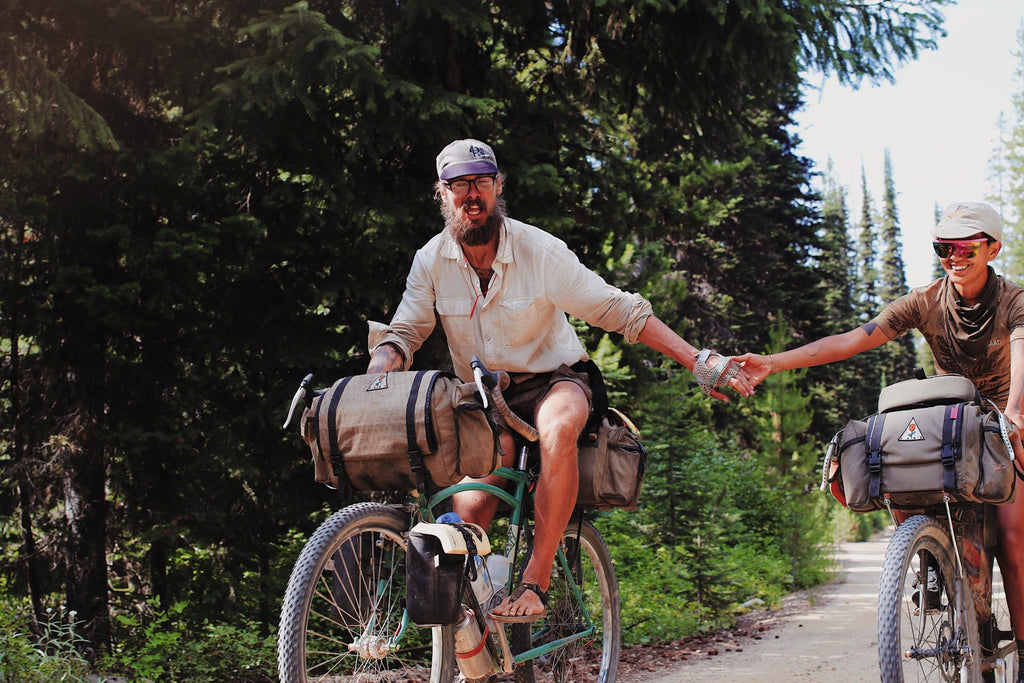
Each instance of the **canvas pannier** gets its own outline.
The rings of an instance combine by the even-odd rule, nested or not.
[[[639,433],[632,421],[618,410],[611,408],[606,413],[596,430],[585,430],[579,442],[579,484],[576,507],[594,509],[635,508],[639,498],[647,461],[647,453],[640,439]]]
[[[853,511],[865,512],[889,506],[898,509],[914,509],[941,503],[945,492],[955,501],[1002,504],[1013,501],[1015,486],[1015,474],[1007,420],[990,404],[983,402],[970,380],[958,375],[939,375],[896,383],[883,389],[879,397],[878,413],[863,420],[852,420],[834,438],[827,454],[823,474],[823,486],[829,485],[834,496]]]
[[[425,370],[344,377],[315,398],[302,415],[301,436],[311,448],[316,481],[336,488],[341,482],[363,491],[411,490],[432,485],[442,487],[457,483],[465,476],[481,477],[491,473],[498,466],[497,430],[481,405],[473,384],[465,384],[449,373]]]
[[[489,554],[490,546],[487,536],[478,525],[466,523],[447,524],[420,522],[409,531],[406,558],[406,608],[410,621],[419,626],[446,626],[455,624],[463,618],[462,601],[463,589],[473,570],[475,556]]]

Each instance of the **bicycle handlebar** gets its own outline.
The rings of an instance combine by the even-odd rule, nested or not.
[[[292,400],[284,423],[281,429],[286,429],[290,423],[294,412],[300,400],[306,397],[309,387],[313,380],[314,376],[312,373],[306,375],[302,381]]]
[[[487,393],[489,392],[495,408],[509,427],[529,441],[536,442],[539,438],[539,434],[535,428],[513,413],[507,404],[501,390],[502,385],[508,387],[510,379],[505,371],[490,371],[478,357],[474,355],[471,360],[471,365],[485,408],[487,407]],[[488,392],[483,392],[486,385]]]

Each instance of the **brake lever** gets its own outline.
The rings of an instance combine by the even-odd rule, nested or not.
[[[281,429],[286,429],[290,423],[296,407],[301,400],[307,395],[308,388],[313,380],[314,376],[312,373],[306,375],[306,377],[302,380],[298,389],[293,397],[284,423]]]
[[[485,390],[483,382],[483,373],[479,366],[474,365],[473,368],[475,384],[482,400],[483,407],[485,410],[489,407],[489,403],[487,393]]]

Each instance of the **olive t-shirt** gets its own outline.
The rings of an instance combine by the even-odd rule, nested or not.
[[[912,329],[918,329],[931,348],[937,372],[960,374],[972,380],[983,397],[989,398],[1004,410],[1010,386],[1010,340],[1024,339],[1024,288],[1006,280],[990,271],[990,277],[996,277],[995,305],[997,310],[991,321],[991,329],[987,330],[987,349],[975,358],[965,353],[950,330],[945,287],[949,286],[946,276],[924,287],[915,288],[886,307],[873,321],[892,340]]]

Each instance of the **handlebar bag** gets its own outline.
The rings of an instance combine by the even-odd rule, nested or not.
[[[941,503],[947,492],[953,501],[1001,504],[1011,502],[1015,492],[1015,470],[1005,422],[999,411],[983,401],[970,380],[958,375],[938,375],[932,377],[908,380],[885,387],[879,397],[879,412],[863,420],[851,420],[836,438],[832,450],[839,462],[838,471],[832,463],[833,494],[853,511],[865,512],[889,506],[898,509],[916,509]],[[836,471],[841,479],[840,495],[835,495]]]
[[[300,424],[301,435],[311,449],[316,481],[337,488],[340,480],[361,491],[426,490],[430,485],[444,487],[458,482],[465,477],[482,477],[494,471],[498,462],[498,431],[479,401],[473,384],[463,383],[452,374],[433,370],[350,376],[340,379],[329,389],[320,394],[304,412]]]
[[[592,509],[610,509],[614,508],[635,509],[639,499],[647,461],[647,452],[642,443],[639,432],[633,422],[617,409],[609,408],[595,431],[584,431],[579,442],[579,483],[576,507]]]

